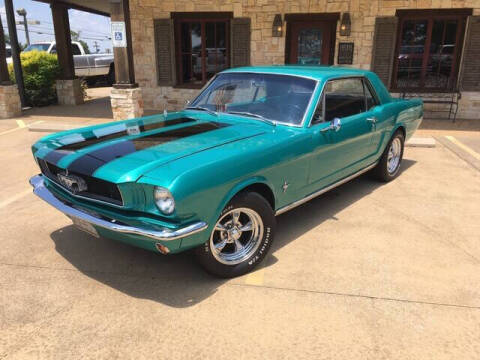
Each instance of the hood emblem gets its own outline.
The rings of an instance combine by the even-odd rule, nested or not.
[[[289,186],[289,184],[285,179],[283,186],[282,184],[282,189],[284,193],[286,192]]]
[[[57,176],[58,180],[62,186],[63,186],[67,189],[74,194],[85,191],[88,189],[87,185],[84,179],[76,175],[68,174],[68,172],[66,173],[58,173]]]

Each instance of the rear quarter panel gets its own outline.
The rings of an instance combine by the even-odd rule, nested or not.
[[[409,100],[394,98],[392,97],[387,89],[375,73],[371,72],[367,72],[366,75],[373,86],[382,104],[382,111],[387,120],[385,122],[382,126],[384,132],[382,136],[381,148],[378,150],[382,150],[386,145],[395,131],[402,126],[405,130],[407,141],[419,126],[423,118],[423,103],[421,99],[407,99]]]

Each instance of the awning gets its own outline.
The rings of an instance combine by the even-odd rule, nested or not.
[[[100,15],[106,16],[110,16],[110,1],[86,0],[60,0],[62,1],[56,0],[33,0],[36,1],[50,4],[55,3],[60,3],[64,4],[73,9],[84,11]]]

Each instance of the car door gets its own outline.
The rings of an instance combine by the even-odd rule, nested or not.
[[[371,155],[372,148],[371,139],[373,130],[372,123],[372,113],[366,109],[366,102],[364,86],[362,77],[350,77],[330,80],[325,84],[322,100],[317,107],[312,123],[311,129],[314,140],[317,144],[312,153],[309,180],[311,184],[316,184],[318,188],[322,187],[338,180],[356,170],[361,165],[363,161]]]
[[[363,80],[364,84],[366,103],[366,120],[370,123],[371,129],[371,134],[368,155],[374,157],[375,155],[377,158],[381,149],[382,140],[386,133],[386,128],[388,116],[383,109],[383,107],[373,87],[368,79],[364,78]]]

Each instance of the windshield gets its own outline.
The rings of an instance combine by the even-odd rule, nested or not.
[[[190,104],[189,108],[197,107],[207,109],[211,111],[236,114],[261,119],[266,119],[281,123],[297,125],[301,124],[317,81],[296,76],[252,73],[223,73],[218,75],[204,91]]]
[[[47,51],[50,45],[51,44],[31,44],[25,48],[24,52],[26,52],[34,50],[43,51]]]

